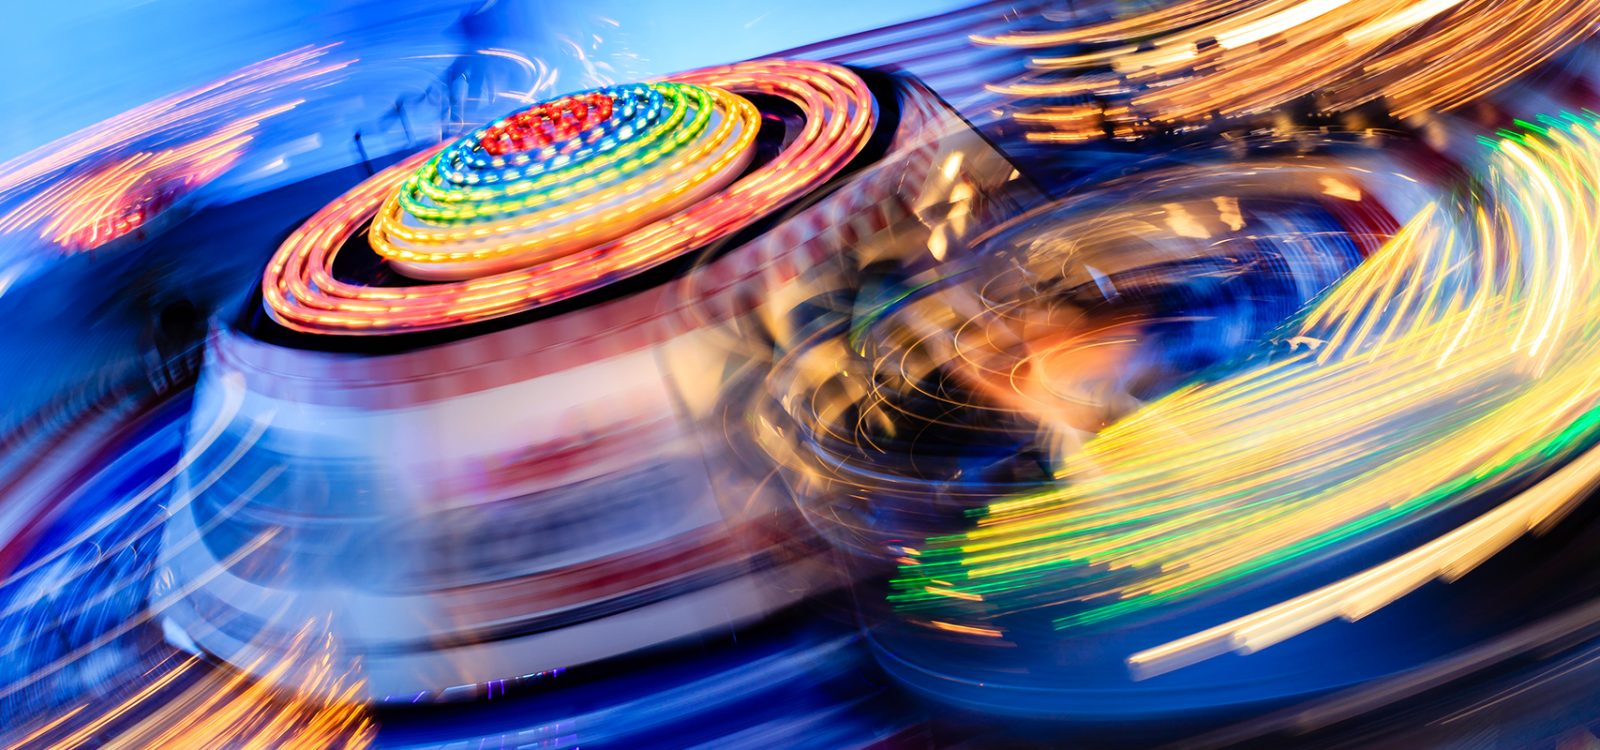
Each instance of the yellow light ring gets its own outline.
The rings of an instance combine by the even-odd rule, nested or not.
[[[828,180],[864,148],[876,120],[876,107],[864,81],[847,69],[833,64],[801,61],[755,61],[699,70],[671,77],[671,81],[784,98],[800,108],[806,124],[781,153],[711,197],[613,240],[520,268],[475,279],[412,287],[372,287],[337,280],[330,269],[338,250],[405,180],[443,145],[417,155],[379,173],[317,213],[286,240],[263,273],[263,298],[270,315],[284,327],[309,333],[378,334],[437,329],[507,315],[576,296],[618,278],[640,272],[726,237]]]

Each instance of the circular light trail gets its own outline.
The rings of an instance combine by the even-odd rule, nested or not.
[[[1177,604],[1292,572],[1477,500],[1499,502],[1475,518],[1379,566],[1208,630],[1141,652],[1129,660],[1137,675],[1157,674],[1232,650],[1257,651],[1337,617],[1361,618],[1435,578],[1458,578],[1527,531],[1549,525],[1600,480],[1600,458],[1589,452],[1600,435],[1600,394],[1593,331],[1596,277],[1596,170],[1600,170],[1600,130],[1592,116],[1567,115],[1499,134],[1483,191],[1427,205],[1379,251],[1297,317],[1280,351],[1254,358],[1236,372],[1187,384],[1097,432],[1050,487],[988,505],[968,532],[933,538],[904,560],[891,599],[910,611],[934,611],[955,600],[984,622],[1026,609],[1049,609],[1058,628],[1084,628],[1154,616]]]
[[[1347,111],[1382,98],[1398,118],[1458,108],[1502,87],[1578,45],[1600,18],[1598,0],[1309,0],[1263,3],[1234,0],[1187,0],[1105,21],[1054,29],[1013,31],[974,38],[976,43],[1023,49],[1060,48],[1064,53],[1031,57],[1029,75],[990,86],[993,91],[1018,98],[1012,113],[1019,122],[1038,129],[1027,136],[1034,141],[1068,143],[1098,138],[1108,129],[1119,137],[1133,137],[1150,123],[1181,126],[1268,112],[1303,97],[1314,96],[1320,111]]]
[[[447,145],[411,157],[369,179],[316,214],[286,240],[264,274],[262,295],[272,317],[287,328],[312,333],[379,334],[438,329],[504,316],[563,300],[659,265],[727,237],[827,181],[864,148],[876,118],[874,101],[861,78],[837,64],[795,61],[756,61],[691,71],[659,83],[614,87],[538,105]],[[368,286],[335,278],[332,267],[340,248],[370,219],[372,248],[405,275],[442,283],[405,287]],[[742,94],[779,97],[797,106],[805,122],[775,157],[749,170],[761,114]]]
[[[1049,464],[1071,462],[1071,454],[1100,429],[1201,372],[1242,355],[1370,254],[1396,229],[1391,211],[1366,188],[1388,182],[1326,157],[1275,159],[1159,170],[1031,211],[990,235],[979,258],[923,276],[792,350],[775,368],[761,412],[770,427],[758,431],[773,458],[819,490],[806,493],[805,508],[829,536],[873,557],[905,540],[946,532],[950,507],[967,507],[1055,485]],[[1014,451],[1041,453],[1016,465],[1000,457]],[[904,510],[893,522],[884,519],[885,507]]]

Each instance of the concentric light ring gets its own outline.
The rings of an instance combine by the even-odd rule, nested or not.
[[[438,329],[509,315],[573,297],[620,278],[633,275],[730,236],[759,218],[827,182],[865,147],[876,118],[876,107],[864,82],[851,71],[833,64],[796,61],[755,61],[699,70],[671,77],[669,83],[700,87],[727,104],[728,119],[747,116],[754,106],[734,94],[759,94],[783,98],[799,108],[805,123],[777,156],[724,185],[698,193],[688,188],[666,195],[651,193],[657,200],[682,202],[660,218],[635,224],[618,237],[586,233],[581,241],[538,247],[525,242],[499,248],[490,240],[406,260],[459,264],[429,278],[456,278],[464,274],[490,274],[423,286],[376,287],[335,279],[331,266],[342,245],[366,222],[376,216],[373,247],[397,260],[400,249],[384,234],[394,228],[400,192],[416,172],[453,143],[415,155],[367,180],[317,213],[286,240],[266,270],[263,281],[264,302],[275,321],[301,332],[340,334],[381,334]],[[737,163],[738,140],[712,151],[705,158]],[[619,194],[618,215],[636,214],[644,209]],[[505,224],[479,228],[481,238],[489,238]],[[402,267],[408,274],[425,275],[415,263]],[[706,128],[714,133],[727,122],[711,122]]]

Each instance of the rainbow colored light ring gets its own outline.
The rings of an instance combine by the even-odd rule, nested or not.
[[[1429,540],[1359,573],[1129,657],[1135,675],[1151,676],[1232,651],[1255,652],[1339,617],[1358,620],[1435,579],[1458,579],[1527,532],[1547,528],[1600,487],[1600,349],[1594,336],[1600,281],[1596,204],[1600,204],[1600,118],[1568,113],[1498,132],[1482,178],[1460,194],[1426,204],[1381,249],[1297,316],[1274,355],[1250,358],[1242,369],[1189,383],[1100,430],[1050,486],[990,505],[967,531],[931,538],[903,559],[891,599],[906,611],[943,613],[953,608],[989,624],[1019,612],[1049,612],[1056,629],[1085,629],[1152,621],[1208,597],[1226,597],[1253,583],[1280,580],[1315,563],[1391,539],[1398,528],[1430,533],[1474,502],[1493,504]]]
[[[405,197],[414,196],[422,171],[385,202],[374,221],[371,236],[372,248],[410,276],[428,279],[473,277],[553,259],[568,252],[612,240],[723,188],[743,171],[752,156],[760,115],[750,102],[722,90],[660,83],[673,97],[689,101],[693,113],[683,127],[654,139],[625,162],[602,156],[593,168],[585,161],[528,183],[540,189],[487,204],[465,204],[467,196],[443,205],[416,199],[407,207]]]
[[[806,122],[785,148],[771,160],[677,212],[631,228],[619,237],[582,244],[522,257],[499,255],[511,267],[461,266],[450,273],[494,271],[492,275],[415,287],[373,287],[336,280],[330,269],[339,249],[368,218],[400,204],[396,193],[419,168],[449,145],[418,154],[376,175],[318,212],[285,241],[263,275],[263,298],[271,317],[290,329],[313,333],[380,334],[437,329],[504,316],[566,299],[648,269],[725,238],[759,218],[825,183],[865,147],[876,119],[876,106],[863,80],[842,66],[806,61],[754,61],[698,70],[672,77],[668,82],[702,87],[710,91],[759,94],[783,98],[799,108]],[[430,256],[422,256],[406,269],[411,273]],[[465,250],[461,256],[447,259],[446,264],[470,259]],[[488,244],[474,249],[494,253]]]

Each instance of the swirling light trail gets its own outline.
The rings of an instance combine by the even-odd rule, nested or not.
[[[1061,30],[1019,31],[974,38],[977,43],[1025,48],[1089,44],[1114,46],[1066,55],[1033,57],[1035,72],[1022,80],[991,86],[995,92],[1021,98],[1068,98],[1045,107],[1021,106],[1015,114],[1020,121],[1048,124],[1053,129],[1029,134],[1033,140],[1072,141],[1098,137],[1107,126],[1120,135],[1131,136],[1142,123],[1193,124],[1213,118],[1263,113],[1312,94],[1321,109],[1341,112],[1384,97],[1398,118],[1458,107],[1504,85],[1583,40],[1600,19],[1600,0],[1280,0],[1258,3],[1229,0],[1194,0],[1128,17]],[[1072,97],[1099,97],[1107,104],[1072,101]]]
[[[170,148],[137,152],[86,173],[70,176],[54,182],[7,214],[0,215],[0,232],[11,232],[37,225],[42,238],[70,251],[92,249],[139,229],[173,202],[231,169],[245,154],[261,122],[297,107],[298,101],[261,110],[232,121],[210,134]]]
[[[61,750],[91,746],[113,748],[226,746],[300,748],[365,748],[372,743],[376,728],[359,699],[361,683],[334,672],[329,661],[316,658],[319,646],[314,623],[309,623],[296,635],[297,658],[282,661],[268,670],[276,675],[304,663],[297,673],[304,680],[303,689],[287,695],[275,692],[270,681],[254,681],[248,672],[224,672],[208,666],[199,657],[171,655],[145,677],[149,681],[126,698],[89,716],[83,705],[29,730],[8,748],[40,747]]]
[[[264,98],[295,85],[309,83],[351,66],[355,59],[329,61],[324,59],[337,44],[303,48],[247,66],[211,83],[153,101],[0,164],[0,194],[38,184],[52,173],[100,154],[138,148],[143,140],[152,136],[183,136],[194,133],[196,125],[213,122],[217,113],[233,113],[262,107]]]
[[[937,540],[905,560],[894,598],[907,608],[924,609],[957,596],[994,616],[1026,607],[1058,607],[1057,628],[1083,627],[1154,613],[1166,605],[1303,566],[1475,499],[1513,498],[1430,543],[1364,573],[1202,633],[1136,654],[1129,662],[1139,676],[1159,673],[1230,650],[1256,651],[1337,616],[1358,619],[1436,577],[1457,578],[1527,531],[1550,524],[1600,478],[1600,459],[1584,454],[1600,431],[1600,351],[1593,322],[1600,319],[1600,221],[1600,128],[1594,115],[1565,115],[1499,133],[1481,194],[1424,209],[1375,256],[1305,312],[1293,334],[1307,348],[1278,354],[1233,376],[1188,385],[1108,427],[1070,458],[1062,486],[989,506],[973,531]],[[1541,476],[1542,482],[1522,491],[1519,481]]]
[[[824,528],[859,522],[846,536],[865,536],[864,556],[881,555],[882,544],[939,533],[917,527],[912,515],[941,524],[950,504],[967,505],[1039,488],[1053,468],[1019,456],[1036,452],[1038,443],[1079,444],[1105,424],[1206,366],[1235,357],[1240,347],[1261,340],[1398,230],[1392,212],[1413,212],[1422,190],[1353,163],[1301,156],[1165,169],[1116,182],[1100,191],[1043,206],[994,231],[979,245],[996,251],[914,281],[851,315],[850,326],[824,326],[774,369],[758,437],[802,486],[803,504]],[[903,506],[902,521],[885,520],[886,506]]]

